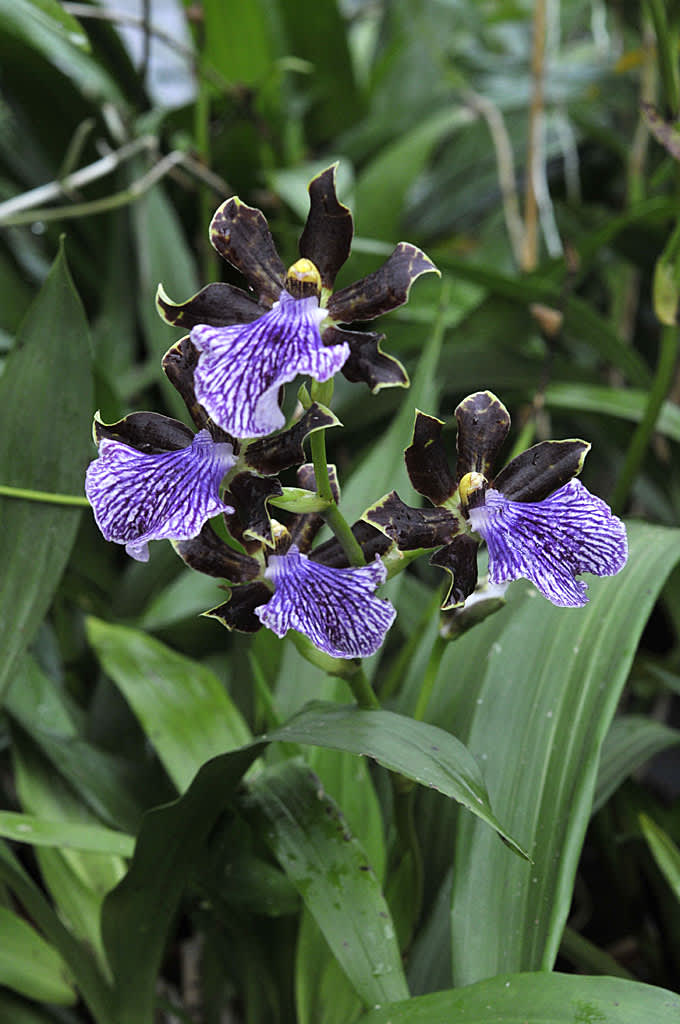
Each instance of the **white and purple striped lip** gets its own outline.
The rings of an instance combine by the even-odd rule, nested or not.
[[[190,445],[179,450],[155,454],[143,453],[109,437],[102,439],[99,446],[99,457],[89,465],[86,476],[85,493],[92,507],[97,524],[106,540],[125,545],[128,555],[139,561],[149,560],[148,542],[157,539],[184,540],[197,536],[206,521],[222,512],[234,511],[219,498],[219,487],[224,476],[236,463],[231,444],[214,442],[208,430],[201,430]]]
[[[521,578],[529,579],[547,599],[557,606],[578,607],[587,603],[587,585],[574,577],[585,571],[601,577],[617,574],[626,563],[628,552],[625,524],[615,516],[604,501],[590,493],[579,481],[574,479],[540,502],[519,502],[508,499],[500,491],[490,488],[486,492],[484,505],[468,510],[470,525],[486,542],[489,554],[489,578],[492,583],[502,583]]]

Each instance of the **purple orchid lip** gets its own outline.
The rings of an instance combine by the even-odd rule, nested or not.
[[[191,333],[191,341],[200,354],[194,375],[196,396],[213,420],[225,431],[237,438],[249,438],[265,436],[283,427],[285,420],[278,404],[278,392],[281,385],[292,380],[299,374],[308,374],[323,382],[340,370],[351,353],[347,343],[324,346],[318,326],[327,315],[315,296],[296,299],[283,290],[273,308],[251,323],[225,327],[195,326]]]
[[[188,447],[159,454],[146,454],[110,438],[103,438],[99,445],[99,457],[89,465],[86,476],[85,490],[97,523],[106,540],[125,545],[128,555],[139,561],[149,560],[148,542],[157,539],[180,540],[197,536],[207,520],[222,512],[234,511],[219,498],[219,487],[223,477],[236,463],[231,444],[214,442],[208,430],[201,430]]]
[[[574,577],[585,571],[600,576],[615,575],[626,563],[628,552],[625,525],[613,514],[606,503],[589,492],[579,481],[574,479],[540,502],[518,502],[508,499],[499,491],[489,488],[486,492],[484,504],[469,510],[470,527],[485,539],[489,553],[489,578],[492,583],[501,583],[520,578],[528,578],[549,601],[558,606],[579,607],[587,603],[587,585]]]
[[[267,603],[255,608],[255,613],[262,623],[282,638],[290,628],[303,633],[321,650],[332,657],[345,658],[367,657],[378,650],[397,613],[389,601],[374,596],[375,589],[386,579],[386,569],[378,556],[372,564],[361,568],[335,569],[311,560],[292,544],[287,554],[271,556],[265,575],[274,583],[274,594]]]

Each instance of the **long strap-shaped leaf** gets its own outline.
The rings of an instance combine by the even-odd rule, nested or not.
[[[531,591],[497,618],[486,660],[465,661],[466,637],[457,645],[461,675],[455,680],[460,696],[459,715],[471,721],[468,745],[485,766],[485,778],[496,813],[531,855],[533,866],[509,857],[490,833],[469,816],[460,816],[452,901],[452,945],[454,980],[462,985],[509,971],[550,969],[554,963],[569,908],[576,869],[591,809],[601,746],[611,722],[644,625],[664,581],[680,554],[680,531],[636,523],[629,528],[630,556],[628,565],[616,578],[591,581],[589,606],[579,610],[557,609]]]
[[[413,998],[406,1002],[375,1010],[362,1017],[358,1024],[459,1024],[584,1024],[674,1024],[680,1016],[680,996],[666,990],[617,978],[572,976],[542,972],[500,976],[466,987]]]

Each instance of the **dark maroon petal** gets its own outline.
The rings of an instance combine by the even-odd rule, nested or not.
[[[168,379],[178,392],[185,403],[191,417],[198,428],[202,429],[208,426],[209,417],[205,409],[197,400],[194,387],[194,373],[198,360],[198,353],[188,336],[179,341],[166,352],[162,361],[162,367]],[[224,438],[230,438],[224,433]]]
[[[457,484],[449,466],[449,461],[446,449],[441,439],[444,422],[417,410],[412,442],[405,452],[405,460],[412,487],[436,506],[441,505],[455,493]]]
[[[367,562],[371,562],[377,555],[383,556],[392,547],[393,541],[369,523],[363,520],[359,520],[352,525],[351,531],[361,548]],[[315,548],[310,554],[311,559],[332,567],[341,568],[348,567],[350,563],[344,550],[336,538],[332,538]]]
[[[162,286],[158,287],[156,302],[159,313],[166,322],[189,331],[198,324],[206,324],[212,326],[223,326],[250,323],[267,311],[244,291],[229,284],[217,282],[209,284],[184,303],[176,304],[169,299]]]
[[[303,443],[308,435],[319,429],[326,429],[341,424],[335,415],[325,407],[314,402],[300,419],[288,430],[273,436],[260,439],[249,444],[244,455],[245,464],[263,476],[275,475],[290,467],[304,462],[305,458]]]
[[[385,387],[409,387],[409,378],[401,363],[395,358],[382,352],[381,345],[386,335],[372,332],[349,331],[331,325],[321,333],[325,344],[338,344],[345,341],[350,347],[350,355],[342,368],[343,375],[351,382],[365,382],[374,394]]]
[[[179,555],[189,567],[204,574],[217,578],[226,579],[236,583],[240,583],[256,578],[260,571],[260,565],[257,560],[235,550],[227,544],[218,536],[210,525],[206,523],[199,535],[189,540],[176,541],[173,545]]]
[[[430,563],[446,570],[451,576],[451,586],[442,605],[442,610],[448,610],[462,605],[476,587],[478,575],[477,562],[478,541],[463,533],[431,556]]]
[[[580,473],[586,456],[591,447],[589,443],[575,439],[560,441],[546,441],[538,443],[515,458],[500,472],[493,482],[493,488],[504,494],[506,498],[516,501],[525,502],[541,501]]]
[[[118,441],[144,453],[154,454],[183,449],[192,443],[195,433],[179,420],[154,412],[135,412],[116,422],[109,424],[102,423],[97,412],[94,419],[93,432],[97,445],[105,438]]]
[[[236,197],[232,197],[220,206],[214,215],[210,227],[210,239],[217,252],[242,273],[260,301],[267,308],[277,301],[284,286],[286,269],[277,253],[266,219],[260,210],[248,206]]]
[[[269,477],[261,477],[249,472],[238,473],[229,483],[229,494],[236,508],[243,530],[245,539],[258,541],[271,547],[275,546],[267,503],[272,496],[279,496],[283,493],[281,485],[277,478]]]
[[[309,184],[310,208],[307,220],[299,242],[299,251],[301,256],[312,261],[319,271],[323,286],[328,289],[332,289],[337,273],[347,259],[350,251],[353,229],[352,215],[348,208],[339,202],[336,195],[335,177],[337,164],[333,164],[313,179]]]
[[[400,306],[407,302],[411,285],[422,274],[430,272],[440,273],[430,259],[419,249],[409,243],[400,242],[386,262],[376,271],[359,281],[333,294],[327,304],[329,314],[334,321],[350,324],[354,322],[371,320]]]
[[[455,515],[443,508],[427,509],[415,509],[405,504],[399,497],[396,492],[392,491],[378,502],[365,511],[362,517],[380,530],[397,544],[398,548],[402,551],[437,547],[448,542],[461,531],[462,525]]]
[[[454,411],[458,424],[456,476],[458,483],[466,473],[477,472],[490,479],[493,464],[507,436],[510,426],[510,417],[505,407],[495,395],[488,391],[481,391],[473,394],[464,399]]]
[[[262,624],[260,620],[254,613],[254,609],[259,607],[271,599],[272,591],[267,585],[261,582],[253,582],[231,588],[226,602],[204,613],[205,616],[217,619],[228,629],[248,633],[255,633],[261,628]]]

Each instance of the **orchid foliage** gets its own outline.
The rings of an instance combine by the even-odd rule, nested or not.
[[[435,550],[430,560],[448,571],[452,582],[442,607],[447,610],[464,606],[478,582],[477,549],[483,539],[489,552],[489,583],[497,585],[526,577],[552,604],[575,607],[586,604],[586,584],[575,577],[585,572],[601,576],[617,574],[628,559],[625,526],[576,479],[590,445],[581,440],[543,441],[516,457],[494,478],[491,469],[510,429],[510,417],[500,400],[486,390],[469,396],[457,407],[458,436],[455,474],[449,469],[440,420],[419,411],[405,459],[412,486],[435,506],[429,510],[410,507],[394,492],[378,500],[351,529],[342,516],[336,469],[325,460],[325,430],[339,423],[328,406],[337,372],[376,391],[409,383],[399,361],[382,352],[382,334],[349,329],[405,304],[414,280],[437,269],[418,247],[401,242],[378,271],[334,293],[335,277],[349,254],[353,230],[351,212],[337,199],[333,165],[310,182],[310,212],[299,242],[300,258],[286,270],[277,252],[263,213],[233,197],[217,209],[209,230],[213,246],[245,279],[247,290],[224,283],[211,284],[183,303],[173,303],[160,286],[157,307],[167,322],[191,331],[164,356],[163,368],[185,402],[198,433],[161,414],[135,413],[112,425],[94,420],[99,456],[87,469],[86,492],[102,534],[140,561],[148,559],[148,541],[167,538],[190,567],[227,582],[228,599],[207,613],[229,628],[253,633],[263,624],[282,637],[292,628],[330,658],[357,659],[377,652],[397,614],[388,600],[375,596],[397,554]],[[281,407],[283,386],[304,375],[297,406],[287,423]],[[314,540],[325,519],[336,538],[315,548]],[[283,487],[279,474],[297,467],[297,488]],[[307,463],[303,443],[309,438],[313,459]]]

